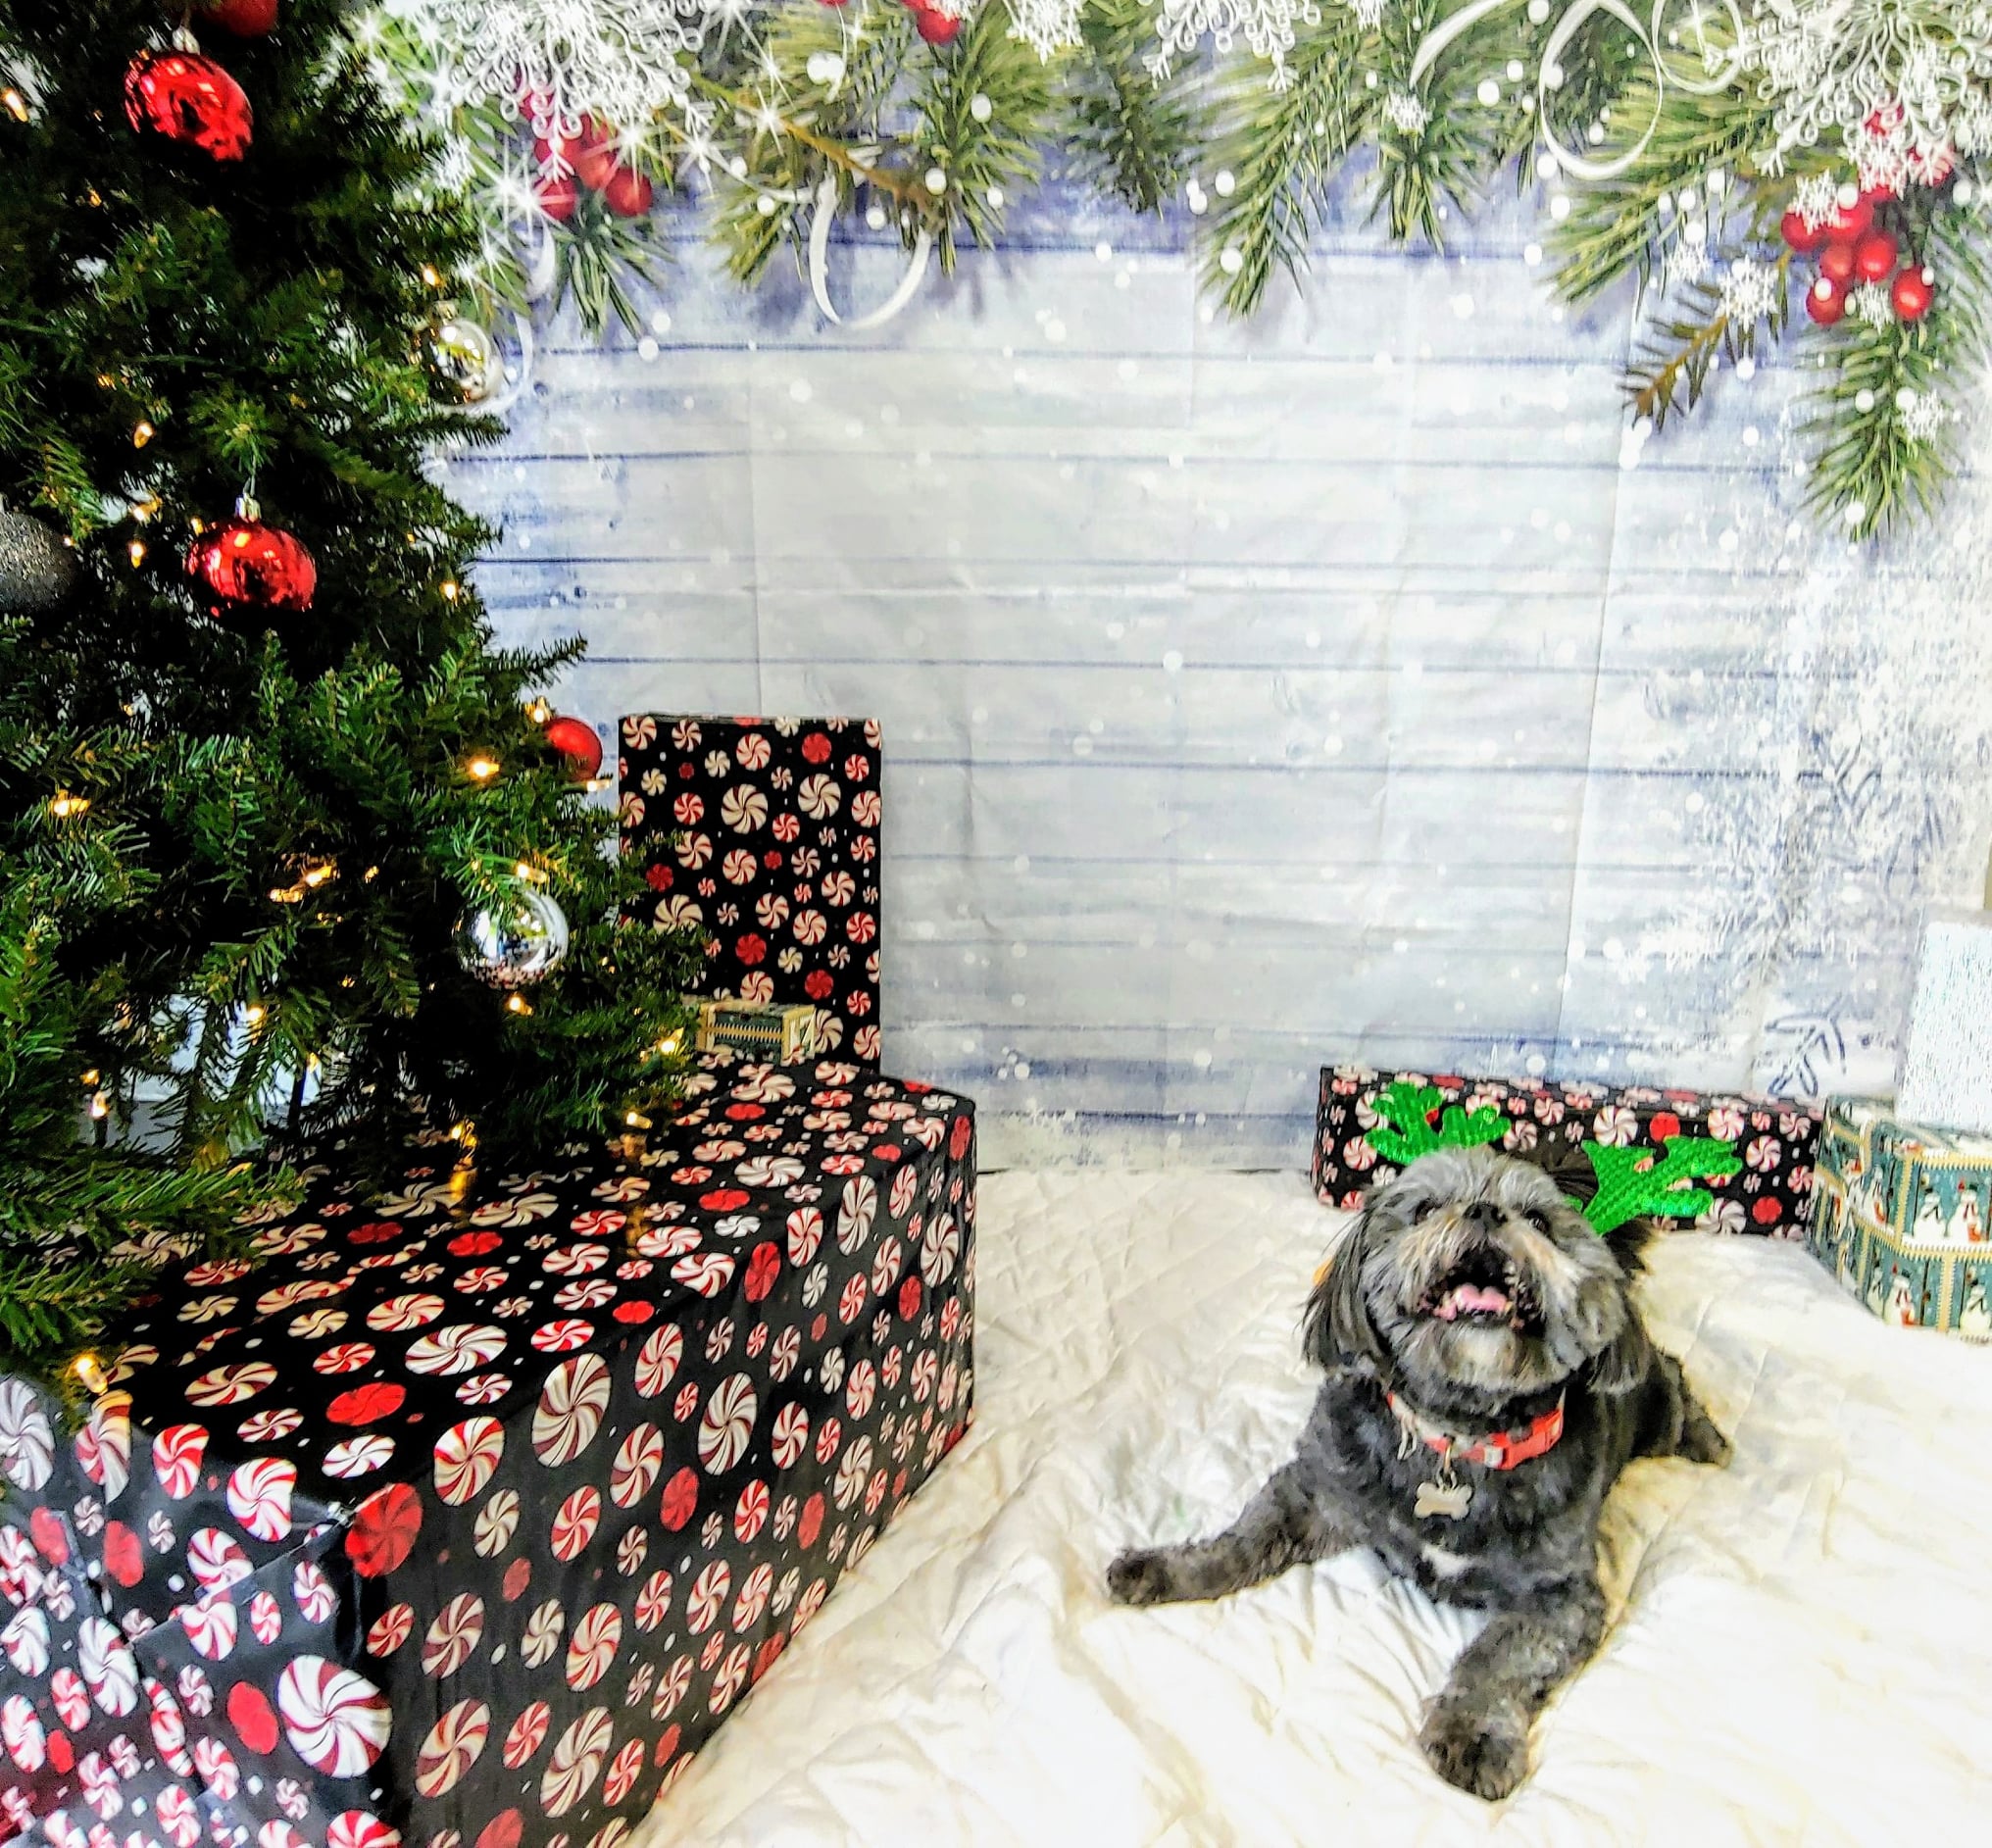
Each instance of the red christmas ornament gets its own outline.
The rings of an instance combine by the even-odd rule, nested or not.
[[[276,612],[300,612],[310,608],[316,589],[316,566],[308,551],[290,532],[261,523],[256,502],[245,498],[237,504],[237,517],[200,535],[189,552],[187,570],[205,585],[214,600],[213,614],[222,621],[274,616]]]
[[[578,203],[578,189],[571,177],[540,178],[533,186],[535,201],[546,217],[557,222],[565,223],[573,219]]]
[[[1806,305],[1808,314],[1815,323],[1822,326],[1834,325],[1842,319],[1845,311],[1845,290],[1826,276],[1821,276],[1807,290]]]
[[[654,194],[652,183],[648,177],[627,167],[618,167],[601,189],[603,200],[611,212],[622,218],[636,218],[648,213],[652,206]]]
[[[124,82],[125,112],[134,130],[197,147],[218,161],[240,161],[251,143],[253,114],[247,95],[221,65],[193,51],[143,51],[129,64]]]
[[[1863,279],[1877,282],[1887,277],[1894,270],[1899,252],[1897,240],[1886,230],[1872,230],[1859,240],[1854,251],[1855,270]]]
[[[261,37],[273,30],[277,23],[278,0],[200,0],[200,12],[204,21],[239,37]]]
[[[1823,225],[1809,225],[1804,218],[1795,208],[1785,213],[1780,222],[1780,231],[1788,247],[1798,253],[1808,253],[1818,248],[1827,234]]]
[[[944,47],[952,43],[959,34],[964,22],[961,18],[941,12],[934,8],[916,4],[913,8],[918,33],[929,45]]]
[[[591,780],[599,772],[603,761],[603,746],[594,728],[581,720],[562,715],[552,720],[544,728],[544,738],[568,760],[570,772],[575,781]]]
[[[1836,236],[1820,252],[1819,269],[1822,275],[1837,285],[1843,285],[1852,279],[1856,268],[1855,245]]]
[[[1930,273],[1926,268],[1922,270],[1906,269],[1897,275],[1891,288],[1891,301],[1897,317],[1906,322],[1919,321],[1933,305],[1934,283]]]

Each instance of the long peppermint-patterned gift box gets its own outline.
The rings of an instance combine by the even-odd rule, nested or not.
[[[1693,1223],[1704,1229],[1800,1238],[1810,1212],[1821,1115],[1818,1108],[1792,1100],[1525,1079],[1482,1079],[1343,1067],[1322,1068],[1313,1166],[1315,1191],[1327,1204],[1353,1209],[1378,1180],[1393,1177],[1419,1138],[1390,1114],[1404,1098],[1433,1137],[1454,1133],[1552,1164],[1580,1154],[1586,1142],[1614,1147],[1650,1146],[1661,1160],[1669,1141],[1683,1137],[1729,1143],[1735,1158],[1734,1173],[1696,1175],[1709,1200]]]
[[[310,1172],[305,1199],[256,1231],[251,1259],[183,1269],[133,1319],[109,1386],[72,1435],[47,1397],[21,1380],[0,1381],[0,1834],[64,1848],[187,1848],[203,1838],[237,1848],[608,1848],[626,1833],[962,1434],[971,1408],[974,1191],[972,1106],[847,1064],[779,1068],[705,1061],[686,1109],[623,1158],[585,1156],[539,1174],[452,1176],[448,1145],[417,1150],[396,1192],[371,1199],[335,1169]]]

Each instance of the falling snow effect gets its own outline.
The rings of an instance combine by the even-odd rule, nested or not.
[[[1647,710],[1677,739],[1666,762],[1705,762],[1713,735],[1741,740],[1732,776],[1698,780],[1685,812],[1675,818],[1682,867],[1699,869],[1618,963],[1618,975],[1665,1026],[1649,1039],[1653,1070],[1680,1070],[1682,1060],[1742,1057],[1762,1085],[1799,1095],[1889,1080],[1893,1046],[1906,1010],[1921,911],[1930,903],[1976,902],[1992,820],[1992,713],[1981,695],[1987,608],[1992,595],[1992,497],[1973,487],[1943,541],[1952,572],[1943,579],[1875,571],[1857,553],[1806,560],[1782,608],[1765,608],[1761,643],[1719,676],[1654,675],[1646,694]],[[1773,557],[1779,549],[1774,530],[1761,541]],[[1786,544],[1809,543],[1793,528]]]

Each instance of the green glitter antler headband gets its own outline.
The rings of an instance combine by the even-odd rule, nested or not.
[[[1684,1185],[1694,1179],[1731,1176],[1741,1169],[1732,1141],[1675,1135],[1665,1140],[1666,1154],[1656,1161],[1646,1148],[1614,1146],[1590,1142],[1581,1145],[1599,1183],[1592,1201],[1578,1208],[1601,1236],[1636,1218],[1647,1215],[1691,1220],[1711,1210],[1714,1195],[1707,1188]]]
[[[1455,1104],[1442,1110],[1443,1095],[1436,1087],[1415,1085],[1403,1079],[1391,1083],[1372,1103],[1372,1110],[1388,1125],[1370,1129],[1367,1140],[1380,1158],[1403,1165],[1440,1148],[1473,1148],[1503,1138],[1509,1123],[1499,1111],[1484,1106],[1469,1114]]]

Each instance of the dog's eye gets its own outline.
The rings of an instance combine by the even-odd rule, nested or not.
[[[1410,1213],[1411,1224],[1419,1224],[1428,1219],[1436,1209],[1436,1202],[1430,1199],[1424,1199],[1415,1204]]]
[[[1524,1216],[1528,1224],[1538,1232],[1547,1234],[1549,1228],[1549,1220],[1547,1214],[1539,1209],[1530,1209]]]

